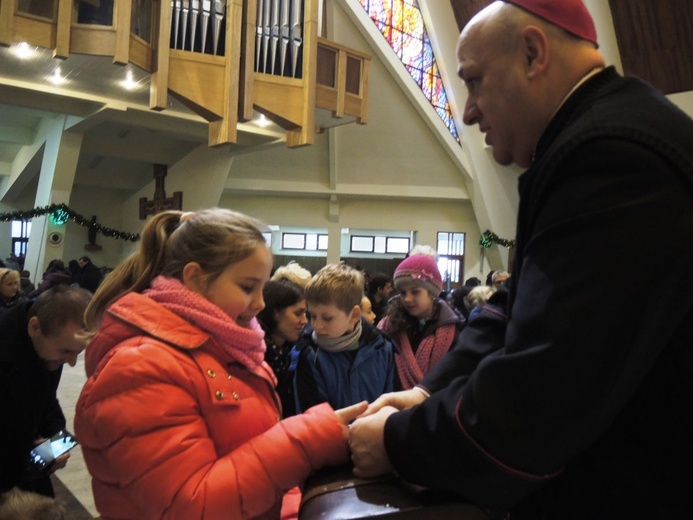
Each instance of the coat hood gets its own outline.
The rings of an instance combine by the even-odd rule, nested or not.
[[[106,310],[99,332],[88,345],[85,357],[87,376],[91,376],[101,361],[112,349],[128,339],[143,335],[149,336],[183,350],[189,350],[199,348],[210,339],[210,335],[174,313],[168,310],[145,295],[133,292],[127,294],[119,299]]]

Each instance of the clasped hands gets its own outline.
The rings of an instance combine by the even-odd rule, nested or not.
[[[384,429],[387,418],[393,413],[410,408],[422,402],[427,398],[427,394],[420,389],[413,389],[385,394],[366,407],[366,401],[335,411],[342,423],[348,426],[348,441],[351,452],[351,458],[354,465],[354,475],[361,478],[370,478],[390,473],[394,470],[387,455],[384,444]]]

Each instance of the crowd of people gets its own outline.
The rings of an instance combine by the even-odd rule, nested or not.
[[[77,260],[71,260],[67,269],[62,259],[54,259],[49,262],[47,267],[37,285],[32,281],[30,271],[23,269],[23,259],[12,254],[0,265],[0,315],[6,310],[29,300],[34,300],[44,292],[58,285],[70,285],[83,288],[92,293],[95,293],[103,278],[102,270],[93,264],[88,256],[84,256]]]
[[[594,24],[582,1],[502,0],[483,8],[462,31],[457,46],[459,74],[469,90],[463,121],[480,127],[498,162],[528,168],[521,180],[516,252],[512,272],[493,271],[484,284],[476,277],[446,294],[434,250],[419,245],[389,274],[376,273],[366,282],[362,272],[343,263],[330,264],[313,274],[294,262],[276,269],[260,222],[233,210],[214,208],[194,212],[166,211],[153,216],[143,228],[139,249],[103,280],[87,256],[67,269],[61,260],[52,260],[37,287],[23,295],[19,269],[0,267],[1,395],[10,419],[0,427],[3,501],[18,489],[51,497],[49,474],[68,463],[62,455],[43,475],[28,477],[24,468],[30,448],[66,425],[55,395],[62,368],[85,350],[86,383],[76,405],[75,428],[91,478],[96,505],[103,519],[178,518],[296,518],[304,479],[322,467],[353,462],[355,475],[367,478],[394,472],[410,482],[453,493],[484,508],[490,516],[517,519],[681,519],[690,517],[687,492],[693,479],[692,429],[679,419],[693,402],[692,348],[693,288],[686,275],[693,249],[688,237],[693,231],[693,122],[652,88],[637,79],[619,77],[598,52]],[[646,295],[637,284],[609,285],[613,273],[653,277],[657,256],[664,246],[671,252],[670,283]]]
[[[364,273],[343,263],[329,264],[314,275],[293,261],[275,269],[259,223],[240,213],[216,208],[193,213],[165,212],[152,218],[143,231],[141,249],[114,270],[95,293],[79,287],[93,265],[88,259],[70,262],[70,270],[60,259],[51,260],[38,286],[25,295],[20,289],[20,272],[9,268],[0,269],[0,288],[4,307],[10,310],[0,323],[0,328],[18,341],[31,360],[30,369],[46,379],[45,391],[30,404],[38,410],[36,422],[17,431],[3,428],[4,446],[15,446],[14,435],[29,447],[65,425],[55,394],[63,362],[72,365],[89,341],[85,362],[88,378],[77,405],[75,428],[92,478],[97,505],[104,518],[159,518],[167,514],[201,516],[212,507],[233,512],[232,517],[245,518],[276,513],[294,517],[301,497],[297,486],[311,473],[326,464],[348,462],[347,425],[381,395],[416,385],[453,345],[466,320],[444,300],[443,281],[435,259],[430,253],[409,255],[390,276],[379,272],[366,285]],[[59,321],[70,327],[53,327],[43,333],[73,345],[57,359],[21,328],[31,325],[29,310],[54,309],[69,294],[83,303],[70,311],[85,315],[85,323],[70,314]],[[9,452],[3,454],[3,467],[11,467],[2,491],[19,488],[51,497],[48,475],[66,465],[69,454],[57,460],[39,480],[23,474],[19,459],[10,462]],[[378,320],[371,307],[368,288],[383,316]],[[213,396],[206,405],[194,411],[205,395]],[[270,454],[281,453],[287,462],[279,464]],[[2,395],[12,394],[11,377]],[[10,450],[14,458],[26,450]],[[160,447],[152,454],[151,442]]]

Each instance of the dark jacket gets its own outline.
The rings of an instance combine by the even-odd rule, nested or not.
[[[693,282],[689,274],[693,253],[693,218],[693,122],[662,95],[638,79],[619,77],[611,67],[585,81],[558,111],[539,142],[531,168],[521,176],[515,262],[508,290],[500,290],[463,332],[455,348],[422,382],[434,394],[421,406],[390,416],[385,427],[385,446],[392,463],[403,477],[422,484],[454,491],[485,507],[512,510],[512,519],[690,519],[690,492],[693,486],[693,426],[685,418],[693,407]],[[663,251],[668,259],[665,269],[660,265]]]
[[[8,310],[16,306],[27,302],[28,298],[23,295],[19,290],[14,297],[10,299],[0,296],[0,315],[4,314]]]
[[[79,278],[79,286],[93,293],[95,293],[101,281],[102,277],[100,269],[90,262],[89,262],[81,268]]]
[[[28,320],[27,314],[32,302],[12,308],[0,317],[0,405],[2,409],[2,419],[0,423],[0,494],[18,485],[24,489],[51,496],[52,490],[50,479],[46,477],[36,481],[26,482],[22,477],[23,468],[28,460],[30,451],[35,445],[34,440],[40,437],[49,437],[65,427],[65,419],[56,397],[56,393],[62,370],[48,371],[34,349],[27,332]]]
[[[394,357],[394,345],[386,336],[362,319],[362,332],[359,342],[359,348],[353,351],[331,352],[318,348],[312,337],[312,328],[307,325],[292,352],[292,365],[291,369],[294,373],[294,386],[296,402],[296,412],[300,413],[322,402],[328,402],[335,410],[365,400],[372,401],[384,393],[392,391],[395,370]]]
[[[63,284],[69,285],[71,282],[71,273],[65,269],[59,269],[57,270],[47,270],[44,274],[42,279],[38,287],[27,295],[28,298],[34,299],[47,290],[56,285]]]

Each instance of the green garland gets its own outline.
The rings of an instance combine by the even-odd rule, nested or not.
[[[140,234],[127,233],[103,226],[93,221],[74,211],[64,204],[51,204],[50,206],[38,207],[32,210],[18,211],[0,214],[0,221],[27,220],[43,215],[50,214],[51,218],[56,224],[61,225],[70,220],[83,227],[89,228],[90,230],[112,238],[125,240],[134,242],[140,239]]]
[[[517,242],[513,239],[509,240],[500,238],[494,233],[488,230],[486,230],[481,236],[479,242],[480,246],[485,249],[491,247],[495,243],[508,248],[514,247]]]

